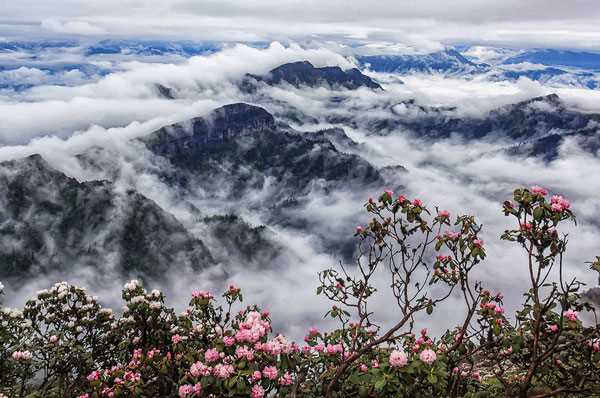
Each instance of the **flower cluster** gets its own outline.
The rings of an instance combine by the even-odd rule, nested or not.
[[[41,391],[82,398],[155,396],[202,397],[243,397],[298,396],[305,397],[380,396],[468,397],[481,396],[560,396],[565,390],[574,396],[600,396],[600,327],[582,322],[583,314],[592,308],[581,299],[579,281],[562,277],[567,240],[559,231],[562,222],[574,219],[570,202],[558,194],[550,197],[547,189],[537,186],[515,190],[512,200],[504,202],[503,213],[515,219],[515,226],[501,235],[504,240],[516,243],[524,250],[524,277],[531,282],[522,307],[513,315],[507,315],[502,294],[493,293],[471,278],[473,268],[482,266],[487,254],[480,226],[470,214],[451,217],[449,210],[431,210],[420,198],[411,200],[388,189],[365,205],[372,219],[356,228],[358,258],[356,266],[320,272],[317,292],[333,302],[326,315],[340,326],[327,331],[310,327],[301,345],[274,331],[269,313],[254,305],[244,307],[242,289],[231,284],[219,298],[204,289],[192,292],[188,307],[180,315],[167,305],[162,291],[146,291],[141,281],[133,280],[124,284],[122,316],[103,306],[82,288],[63,282],[41,291],[21,311],[2,307],[0,314],[0,396],[36,396]],[[415,324],[434,311],[449,297],[463,297],[466,315],[440,336],[432,336],[426,328],[414,333]],[[379,324],[369,302],[377,290],[372,281],[382,276],[391,282],[391,305],[397,305],[398,318],[387,324]],[[600,272],[600,259],[593,263],[591,269]]]

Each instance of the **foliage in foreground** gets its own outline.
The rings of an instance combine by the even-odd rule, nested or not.
[[[524,253],[523,277],[531,283],[522,306],[514,316],[505,314],[502,293],[488,291],[481,283],[471,280],[472,270],[484,261],[486,254],[480,226],[472,216],[458,216],[452,220],[448,211],[430,210],[418,199],[410,201],[389,191],[365,203],[372,221],[356,229],[359,254],[356,266],[322,271],[317,292],[334,302],[327,315],[339,321],[339,328],[324,333],[312,327],[301,345],[287,340],[283,335],[272,335],[270,315],[256,306],[243,307],[241,290],[232,285],[219,301],[207,291],[194,292],[186,311],[179,315],[166,306],[161,291],[146,292],[138,281],[126,283],[122,296],[125,303],[121,317],[104,308],[83,289],[62,281],[26,303],[23,311],[3,308],[0,314],[0,393],[12,397],[145,397],[168,396],[191,397],[253,397],[279,396],[302,397],[517,397],[586,396],[600,395],[600,332],[596,321],[591,325],[581,323],[579,312],[589,311],[596,320],[594,309],[580,300],[581,282],[565,279],[562,263],[568,240],[558,229],[562,222],[574,220],[569,201],[559,196],[549,197],[544,188],[516,189],[513,201],[503,202],[503,213],[513,219],[515,227],[506,231],[501,238],[520,246]],[[440,336],[431,336],[426,329],[418,330],[414,321],[418,313],[431,314],[441,303],[457,293],[463,300],[465,317]],[[376,290],[372,283],[378,273],[386,274],[398,317],[384,329],[368,304]],[[600,271],[600,259],[591,264],[592,270]]]

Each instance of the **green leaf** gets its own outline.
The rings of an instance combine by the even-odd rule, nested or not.
[[[538,207],[534,209],[533,214],[535,220],[538,221],[543,217],[544,213],[544,208],[542,207]]]
[[[375,383],[375,389],[378,391],[382,391],[385,387],[387,383],[387,380],[384,378],[380,379]]]

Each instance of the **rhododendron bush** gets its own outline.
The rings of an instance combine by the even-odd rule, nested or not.
[[[378,199],[369,199],[365,205],[371,220],[355,229],[359,255],[355,265],[332,268],[320,272],[317,294],[326,296],[332,303],[325,315],[339,322],[337,329],[325,331],[310,327],[303,342],[294,342],[273,331],[269,313],[256,306],[242,306],[242,290],[232,285],[219,299],[206,291],[194,291],[187,309],[179,315],[165,304],[165,298],[159,290],[148,292],[135,280],[124,285],[121,316],[103,307],[83,289],[62,281],[28,301],[22,311],[4,308],[0,314],[0,391],[4,396],[119,397],[147,396],[212,397],[458,397],[516,396],[521,397],[584,396],[600,395],[600,333],[593,308],[580,299],[581,282],[566,277],[563,264],[568,238],[559,231],[562,223],[576,221],[567,200],[536,187],[515,190],[512,201],[504,202],[502,209],[513,225],[500,238],[523,248],[523,276],[530,284],[522,307],[514,314],[505,313],[502,293],[493,292],[471,277],[474,268],[485,266],[486,251],[481,227],[473,216],[452,216],[448,211],[428,208],[420,199],[410,200],[386,190]],[[465,317],[452,323],[441,336],[433,336],[415,321],[433,313],[451,295],[462,297]],[[381,325],[371,301],[377,291],[374,280],[383,275],[389,280],[390,305],[397,306],[397,318]],[[600,259],[592,263],[590,272],[600,271]],[[581,313],[589,311],[591,322],[582,322]]]

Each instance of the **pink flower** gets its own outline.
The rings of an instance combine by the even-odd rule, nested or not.
[[[171,340],[173,344],[177,344],[183,340],[183,337],[178,334],[176,334],[171,337]]]
[[[337,344],[333,345],[332,344],[328,344],[326,347],[326,349],[327,353],[333,355],[331,354],[341,353],[343,350],[343,348],[341,344]]]
[[[367,373],[369,369],[367,365],[363,363],[359,367],[359,371],[363,373]]]
[[[577,311],[569,310],[568,310],[563,313],[564,317],[568,319],[570,321],[577,321],[578,313]]]
[[[212,368],[204,364],[201,362],[196,362],[191,365],[190,370],[190,374],[194,377],[206,376],[210,375]]]
[[[261,380],[262,376],[261,372],[257,370],[258,371],[254,371],[252,375],[252,381],[255,382],[259,380]]]
[[[379,364],[378,360],[375,359],[371,361],[371,366],[374,368],[379,368],[380,365]]]
[[[389,362],[392,367],[401,367],[405,366],[408,362],[408,357],[403,351],[395,350],[390,353]]]
[[[100,372],[98,371],[93,371],[87,376],[87,380],[90,381],[95,381],[99,379],[100,377]]]
[[[235,338],[230,336],[225,336],[223,339],[224,345],[227,347],[229,347],[235,344]]]
[[[183,385],[179,387],[178,392],[180,398],[183,398],[191,396],[199,396],[201,393],[202,388],[200,383],[198,383],[194,385],[186,384],[188,385]]]
[[[253,361],[254,357],[254,351],[245,346],[241,346],[243,347],[238,347],[236,350],[236,357],[239,359],[245,358],[248,361]]]
[[[59,339],[57,335],[52,335],[51,337],[50,335],[49,341],[52,343],[56,343],[58,340]]]
[[[528,222],[524,222],[526,223],[520,223],[520,229],[523,231],[531,231],[532,227],[532,225]]]
[[[393,197],[393,191],[392,191],[388,189],[386,189],[385,191],[384,189],[384,194],[386,194],[391,201]]]
[[[217,364],[213,369],[213,375],[218,378],[222,379],[226,379],[230,377],[234,372],[234,368],[232,365],[228,364],[224,365],[225,364]]]
[[[566,199],[559,195],[553,195],[551,199],[551,207],[553,211],[558,212],[569,209],[570,207],[570,202]]]
[[[213,297],[211,293],[207,291],[195,291],[192,293],[192,297],[195,298],[208,299],[212,299]]]
[[[319,332],[317,328],[313,326],[314,327],[309,328],[309,330],[308,332],[309,336],[313,337],[317,335],[318,335]]]
[[[271,380],[275,380],[277,378],[278,372],[277,368],[273,366],[268,366],[263,369],[262,374],[267,378]]]
[[[414,199],[412,203],[414,206],[423,207],[423,202],[419,199]]]
[[[438,216],[442,218],[449,218],[450,214],[449,211],[445,210],[443,210],[438,212]]]
[[[125,381],[136,382],[140,381],[141,377],[142,376],[138,373],[130,371],[126,371],[123,377]]]
[[[406,197],[403,195],[399,195],[397,199],[397,201],[401,204],[406,201]]]
[[[287,372],[285,372],[283,376],[279,379],[279,384],[283,386],[288,386],[292,384],[293,382],[291,375]]]
[[[504,356],[508,356],[508,355],[512,354],[513,350],[512,346],[509,346],[508,348],[501,351],[500,354]]]
[[[437,355],[436,354],[433,350],[429,349],[426,349],[421,352],[419,356],[420,360],[430,365],[437,359]]]
[[[318,344],[313,347],[314,351],[319,352],[323,352],[324,350],[324,346],[322,344]]]
[[[220,357],[220,355],[218,351],[214,349],[208,349],[205,353],[204,355],[205,361],[209,363],[218,360]]]
[[[29,351],[16,351],[12,353],[12,358],[19,361],[26,361],[31,360],[32,356],[31,352]]]
[[[265,394],[265,390],[259,385],[257,384],[253,386],[251,392],[251,398],[263,398]]]
[[[356,226],[356,233],[358,234],[362,234],[364,232],[364,228],[363,227],[359,225],[360,226]]]
[[[445,231],[444,234],[445,237],[450,239],[455,240],[459,238],[460,234],[459,232],[447,231]]]
[[[476,239],[473,241],[473,245],[478,248],[482,248],[484,244],[484,241],[481,239]]]
[[[531,192],[532,192],[537,195],[544,196],[546,196],[548,193],[549,192],[545,189],[537,185],[535,185],[531,187]]]

